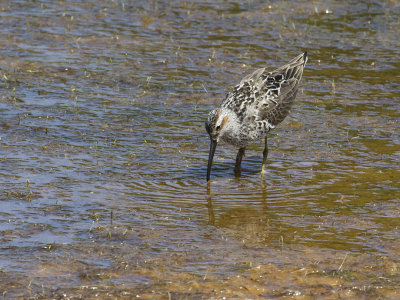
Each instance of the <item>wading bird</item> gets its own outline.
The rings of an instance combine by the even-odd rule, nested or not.
[[[244,156],[246,146],[264,137],[265,139],[265,147],[263,153],[263,161],[261,171],[263,174],[265,166],[268,152],[267,141],[267,136],[270,130],[283,121],[288,114],[295,98],[307,59],[307,52],[305,52],[283,66],[273,71],[269,72],[264,68],[259,69],[247,76],[227,94],[220,106],[209,113],[205,126],[211,140],[208,163],[207,174],[207,180],[209,182],[212,163],[217,144],[220,140],[240,148],[236,158],[235,171],[236,176],[240,174],[242,157]]]

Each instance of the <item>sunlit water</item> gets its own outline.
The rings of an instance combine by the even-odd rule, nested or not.
[[[72,297],[141,296],[150,298],[165,297],[264,297],[326,295],[348,297],[367,295],[397,297],[400,285],[399,265],[400,233],[400,136],[399,132],[400,100],[400,9],[397,1],[339,3],[334,1],[300,2],[228,1],[191,2],[179,1],[118,1],[54,2],[7,1],[0,4],[0,211],[0,286],[5,296],[42,297]],[[204,126],[207,113],[222,100],[229,87],[258,67],[278,67],[306,49],[310,58],[304,72],[302,84],[290,116],[271,133],[268,169],[263,179],[260,174],[263,142],[248,147],[241,178],[235,178],[233,171],[236,149],[226,145],[218,145],[209,187],[205,179],[209,142]]]

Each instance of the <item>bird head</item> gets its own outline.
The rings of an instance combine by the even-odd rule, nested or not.
[[[207,121],[205,122],[205,126],[206,130],[210,137],[211,142],[210,147],[207,174],[207,180],[209,182],[211,169],[213,158],[217,144],[220,138],[223,134],[227,124],[229,120],[229,115],[225,114],[221,108],[217,108],[209,113]]]
[[[221,108],[220,108],[213,110],[209,113],[208,118],[205,123],[205,127],[207,132],[209,135],[211,140],[216,140],[214,141],[219,142],[219,139],[223,134],[225,130],[229,120],[229,115],[224,112]]]

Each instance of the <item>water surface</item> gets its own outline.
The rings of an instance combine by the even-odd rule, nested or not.
[[[399,133],[400,101],[399,27],[400,7],[396,1],[353,2],[319,1],[307,3],[292,1],[265,2],[261,1],[93,1],[21,1],[2,1],[0,8],[0,157],[0,287],[5,298],[25,297],[40,298],[204,298],[273,298],[277,297],[398,298],[400,287],[400,208],[400,137]],[[268,168],[264,178],[260,175],[263,141],[247,149],[241,178],[235,178],[233,171],[236,149],[226,145],[218,145],[209,186],[205,179],[209,142],[204,126],[207,114],[241,78],[259,67],[277,68],[306,49],[310,56],[296,102],[289,117],[271,133]]]

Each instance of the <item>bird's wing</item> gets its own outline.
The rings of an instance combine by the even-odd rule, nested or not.
[[[283,121],[283,120],[288,114],[292,106],[295,97],[297,92],[299,80],[292,78],[291,79],[283,81],[279,83],[277,88],[269,89],[266,95],[261,98],[260,103],[260,107],[258,110],[258,115],[259,119],[263,120],[267,120],[271,125],[276,125]]]
[[[269,73],[265,68],[259,69],[243,78],[239,84],[234,87],[232,91],[227,94],[221,106],[228,108],[235,112],[240,120],[249,115],[256,116],[262,120],[268,120],[270,124],[275,125],[281,122],[287,115],[295,97],[300,79],[302,75],[305,63],[307,59],[306,52],[295,58],[285,65]]]
[[[295,98],[303,71],[307,58],[306,53],[300,55],[285,65],[271,72],[261,75],[260,78],[265,77],[261,84],[260,93],[257,104],[258,108],[258,115],[259,119],[268,121],[272,125],[276,125],[283,121],[283,119],[287,116]]]

